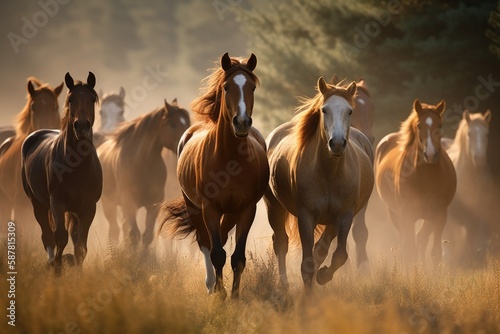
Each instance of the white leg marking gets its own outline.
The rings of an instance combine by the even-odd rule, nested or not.
[[[48,257],[49,262],[50,260],[54,259],[54,251],[51,247],[47,247],[46,252],[47,250]]]
[[[201,247],[201,250],[204,256],[206,269],[206,284],[208,291],[209,294],[213,293],[215,284],[216,282],[215,272],[210,256],[210,251],[205,247]]]
[[[239,106],[239,112],[238,117],[244,117],[246,113],[246,106],[244,101],[244,97],[243,88],[247,80],[245,76],[242,74],[237,74],[233,79],[235,83],[239,86],[240,92],[240,99],[238,104]]]

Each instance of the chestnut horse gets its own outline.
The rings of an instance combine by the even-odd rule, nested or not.
[[[449,251],[449,259],[452,264],[463,266],[481,266],[485,264],[485,256],[490,247],[491,240],[496,237],[495,232],[499,228],[494,226],[498,218],[498,208],[495,202],[497,193],[487,161],[488,135],[492,113],[489,109],[485,114],[464,112],[462,119],[459,124],[454,140],[443,138],[444,142],[452,141],[448,148],[447,152],[455,167],[457,178],[457,190],[454,198],[448,210],[449,220],[445,228],[444,237],[450,241],[446,246],[445,254]]]
[[[101,201],[105,216],[109,223],[109,235],[114,242],[119,242],[120,228],[117,222],[117,207],[120,207],[124,217],[124,239],[132,246],[137,246],[140,238],[140,232],[138,228],[136,219],[137,211],[143,206],[146,210],[146,229],[142,237],[143,245],[146,247],[150,245],[154,235],[154,228],[157,216],[155,205],[163,201],[164,197],[164,190],[167,174],[166,168],[161,154],[163,147],[175,152],[181,137],[190,124],[189,114],[186,110],[179,107],[175,99],[170,105],[164,100],[164,106],[124,124],[115,131],[97,150],[102,165],[104,178],[103,193]]]
[[[63,252],[68,242],[68,227],[74,244],[74,255],[77,264],[81,266],[86,256],[88,233],[96,211],[96,202],[100,199],[102,188],[102,170],[93,143],[92,127],[94,120],[94,106],[98,101],[98,94],[94,91],[95,77],[93,73],[89,72],[86,84],[79,81],[75,83],[68,72],[65,77],[65,83],[69,90],[66,99],[61,127],[62,131],[52,130],[39,130],[27,137],[22,146],[22,175],[23,187],[31,202],[35,216],[42,230],[42,240],[49,259],[49,263],[55,267],[56,274],[60,273]]]
[[[105,140],[108,135],[109,135],[125,121],[124,114],[125,100],[124,102],[125,94],[125,90],[121,86],[118,94],[113,92],[105,94],[99,93],[100,97],[100,110],[98,111],[94,126],[94,143],[95,147],[99,147]]]
[[[295,224],[293,231],[298,229],[302,246],[302,258],[301,271],[306,291],[311,288],[314,274],[326,257],[333,238],[338,237],[337,247],[332,257],[331,265],[323,267],[317,271],[317,283],[324,284],[331,280],[335,271],[341,267],[347,260],[346,242],[353,218],[367,203],[372,191],[374,182],[373,167],[373,149],[368,138],[358,130],[349,126],[354,107],[354,97],[356,93],[356,83],[352,82],[349,86],[345,87],[327,84],[321,76],[317,83],[318,93],[312,98],[303,100],[297,110],[298,114],[290,121],[278,127],[267,137],[269,163],[271,171],[270,186],[265,195],[265,201],[267,205],[269,222],[274,231],[273,244],[278,261],[280,277],[285,289],[288,285],[285,256],[288,250],[288,236],[286,230],[286,221]],[[326,226],[318,241],[314,245],[314,230],[318,224]]]
[[[445,150],[441,148],[441,130],[446,102],[442,101],[435,106],[421,103],[417,98],[413,104],[413,109],[409,116],[402,124],[399,132],[389,134],[382,139],[376,149],[375,169],[377,190],[381,198],[387,206],[392,221],[399,233],[403,256],[407,264],[413,263],[416,258],[416,246],[418,246],[420,260],[424,261],[425,252],[429,239],[433,233],[433,247],[431,252],[434,264],[439,264],[442,258],[442,234],[447,218],[447,209],[455,195],[456,187],[456,174],[452,163]],[[419,230],[415,239],[415,222],[419,219],[424,219],[423,225]]]
[[[226,252],[223,247],[227,240],[229,231],[236,225],[236,246],[231,258],[231,265],[234,275],[231,297],[238,298],[240,279],[246,263],[245,252],[247,237],[256,212],[256,205],[263,195],[268,185],[269,169],[266,154],[265,141],[259,131],[252,126],[252,118],[254,93],[258,80],[253,72],[258,61],[253,53],[246,62],[230,57],[226,52],[221,59],[221,66],[205,79],[206,87],[203,95],[193,102],[192,108],[195,113],[201,116],[201,122],[190,127],[182,137],[178,152],[179,156],[177,172],[184,199],[167,203],[163,207],[163,224],[170,219],[175,219],[174,229],[181,234],[187,235],[191,232],[196,232],[196,238],[204,256],[207,274],[206,283],[209,293],[216,291],[225,296],[226,292],[223,283],[223,270],[226,260]]]
[[[14,137],[4,143],[1,148],[2,153],[0,157],[0,221],[2,225],[6,224],[7,220],[17,220],[19,230],[28,230],[31,228],[25,225],[31,220],[34,220],[31,213],[29,201],[23,193],[20,173],[21,167],[21,146],[26,137],[35,130],[44,129],[57,129],[60,125],[60,121],[58,97],[63,89],[63,82],[55,89],[33,77],[29,77],[27,85],[28,94],[27,97],[27,102],[24,108],[17,117],[16,132]]]

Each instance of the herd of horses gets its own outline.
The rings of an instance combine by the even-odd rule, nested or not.
[[[367,264],[367,232],[365,212],[374,187],[387,207],[390,218],[399,233],[404,263],[424,261],[428,244],[432,240],[431,258],[437,266],[444,255],[456,262],[481,261],[498,232],[489,218],[474,216],[486,208],[484,198],[471,202],[470,194],[492,184],[487,176],[486,151],[491,113],[464,113],[454,140],[441,137],[445,101],[432,105],[415,100],[411,111],[399,130],[384,137],[374,149],[373,106],[368,88],[363,80],[347,84],[335,77],[328,83],[320,76],[315,97],[301,99],[294,118],[272,130],[266,140],[252,124],[254,92],[260,82],[254,72],[258,59],[252,54],[248,59],[232,58],[226,53],[220,58],[220,65],[205,79],[202,94],[190,105],[197,122],[191,125],[189,113],[174,100],[131,121],[124,119],[125,90],[104,96],[95,92],[96,78],[90,71],[86,82],[75,81],[68,72],[64,81],[68,90],[61,120],[59,114],[58,98],[64,84],[53,88],[33,78],[28,79],[27,103],[17,120],[17,127],[0,127],[0,221],[16,220],[19,229],[28,228],[33,214],[42,230],[42,241],[51,266],[60,274],[64,260],[81,266],[87,253],[87,237],[99,200],[109,226],[109,238],[118,244],[123,237],[126,247],[147,249],[155,237],[155,224],[159,219],[158,233],[167,226],[172,234],[183,236],[194,234],[205,261],[207,290],[225,295],[222,271],[226,261],[225,245],[231,230],[235,229],[236,244],[231,259],[233,274],[232,296],[237,297],[246,262],[245,251],[248,235],[256,214],[257,204],[262,198],[266,205],[282,286],[288,288],[286,257],[291,239],[299,237],[302,247],[301,274],[306,290],[310,290],[314,280],[324,285],[347,260],[347,238],[352,226],[358,265]],[[161,153],[164,148],[178,154],[177,171],[182,197],[172,201],[163,201],[167,172]],[[141,237],[136,218],[139,208],[146,208],[146,228]],[[70,234],[74,245],[74,255],[63,255]],[[323,265],[335,238],[336,246],[329,265]],[[443,251],[443,238],[449,239],[453,252]],[[415,232],[417,220],[422,220],[421,227]],[[95,105],[101,108],[96,116]]]

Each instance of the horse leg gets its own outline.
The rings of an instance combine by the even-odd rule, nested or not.
[[[401,217],[393,211],[389,210],[391,220],[397,229],[399,233],[400,239],[400,244],[403,260],[403,265],[409,265],[415,262],[416,252],[416,248],[414,226],[414,221],[410,218],[411,219]]]
[[[223,284],[223,270],[226,260],[226,253],[223,247],[221,239],[221,214],[217,210],[214,205],[207,205],[202,208],[202,215],[209,234],[212,246],[210,253],[210,259],[215,269],[216,279],[214,290],[216,292],[220,292],[224,298],[227,294]]]
[[[240,284],[241,276],[246,264],[245,250],[248,234],[254,220],[256,211],[256,205],[251,205],[244,210],[240,213],[237,219],[236,232],[236,244],[234,252],[231,258],[231,264],[234,276],[232,290],[232,298],[239,298],[239,288]]]
[[[272,236],[274,252],[275,252],[277,258],[280,280],[283,287],[287,290],[289,285],[286,270],[286,255],[288,251],[288,245],[289,239],[285,227],[286,221],[289,214],[285,208],[279,202],[274,196],[269,188],[268,189],[264,197],[265,204],[267,208],[268,220],[273,231],[273,236]]]
[[[314,223],[314,219],[308,211],[303,210],[298,213],[298,226],[302,247],[302,252],[301,273],[305,288],[306,292],[310,292],[312,285],[312,280],[314,275],[315,269],[314,261],[313,257],[314,231],[316,224]]]
[[[119,245],[120,229],[117,219],[117,206],[111,201],[102,197],[101,201],[104,215],[109,224],[109,229],[108,236],[115,245]]]
[[[54,259],[54,255],[55,243],[54,234],[51,228],[50,223],[50,216],[51,214],[47,207],[44,206],[35,200],[33,203],[33,211],[36,219],[41,228],[42,232],[42,240],[43,244],[48,256],[48,263],[53,265]]]
[[[433,226],[434,222],[428,220],[424,220],[422,225],[420,229],[418,230],[416,238],[417,242],[418,253],[418,257],[419,261],[423,264],[425,264],[425,255],[428,243],[430,236],[433,231]]]
[[[347,260],[348,256],[346,248],[347,244],[347,239],[352,223],[352,214],[348,214],[340,219],[339,218],[336,227],[336,231],[338,236],[337,241],[337,246],[335,251],[332,256],[331,265],[328,267],[325,266],[319,269],[317,273],[317,280],[318,284],[324,285],[332,279],[333,275]]]
[[[56,245],[54,263],[56,275],[60,275],[61,271],[62,261],[62,255],[65,248],[68,242],[68,232],[65,225],[65,210],[61,202],[51,200],[51,211],[53,216],[55,228],[54,232]]]
[[[206,278],[205,283],[209,294],[213,293],[216,280],[214,268],[210,255],[211,245],[210,238],[201,213],[201,210],[197,207],[184,195],[184,200],[186,204],[188,215],[191,221],[196,228],[197,240],[200,250],[203,254],[205,263],[206,271]]]
[[[79,220],[78,229],[78,237],[75,246],[75,256],[77,265],[81,267],[85,258],[87,254],[87,244],[88,234],[89,230],[94,218],[96,210],[96,205],[94,204],[87,209],[82,211],[78,215]]]
[[[313,253],[315,265],[315,271],[319,268],[326,258],[328,254],[329,249],[332,242],[337,236],[337,232],[334,224],[327,224],[322,234],[314,246]]]
[[[146,207],[147,212],[146,215],[146,221],[145,230],[142,237],[143,245],[145,249],[152,243],[154,235],[154,229],[156,221],[157,215],[157,211],[153,205],[151,205]]]
[[[368,202],[357,214],[354,218],[353,222],[352,231],[353,238],[355,242],[356,250],[356,260],[358,268],[366,266],[368,262],[368,258],[366,248],[368,236],[368,230],[366,226],[365,216]]]
[[[447,209],[440,213],[436,215],[432,221],[433,233],[434,238],[433,245],[431,252],[432,257],[435,268],[441,263],[442,257],[442,235],[447,218]]]
[[[124,222],[123,226],[124,230],[125,240],[129,247],[137,248],[140,238],[140,231],[137,225],[136,214],[137,210],[134,205],[126,204],[122,206]]]

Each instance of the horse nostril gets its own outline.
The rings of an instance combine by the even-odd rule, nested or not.
[[[250,127],[252,126],[252,118],[249,117],[247,121],[247,126]]]
[[[343,141],[343,145],[342,145],[344,149],[346,147],[347,141],[345,138]]]
[[[235,115],[232,120],[233,125],[236,127],[238,126],[238,123],[237,118]]]
[[[333,139],[330,139],[328,142],[328,144],[331,150],[332,149],[333,151],[334,147],[334,143]]]

